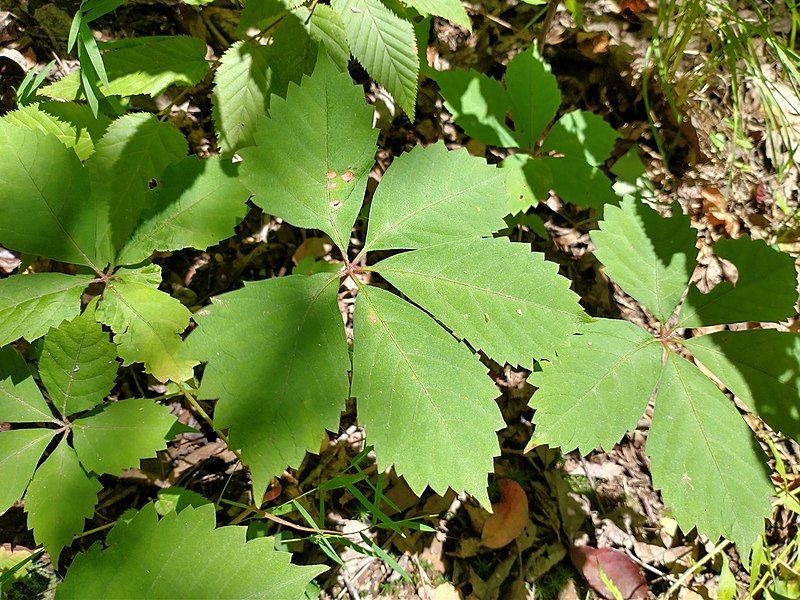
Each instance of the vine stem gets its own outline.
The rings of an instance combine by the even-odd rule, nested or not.
[[[711,560],[729,545],[731,541],[723,540],[712,549],[713,550],[696,563],[689,569],[683,573],[679,579],[673,583],[666,593],[664,597],[671,597],[679,588],[683,587],[692,575],[700,569],[705,564]]]
[[[206,423],[213,429],[216,434],[236,456],[241,465],[245,464],[242,458],[240,451],[232,447],[228,437],[219,429],[215,427],[212,419],[200,404],[193,394],[191,394],[182,384],[177,385],[185,398],[197,414],[199,414]]]

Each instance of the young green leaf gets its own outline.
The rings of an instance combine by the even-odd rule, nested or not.
[[[250,194],[237,178],[237,166],[214,157],[202,160],[194,155],[164,170],[162,185],[152,192],[142,221],[118,256],[117,264],[138,264],[156,251],[170,251],[190,247],[203,249],[231,236],[235,227],[244,217],[247,211],[246,202]]]
[[[325,570],[325,566],[301,566],[290,564],[291,554],[275,550],[273,538],[259,538],[246,542],[246,527],[224,527],[215,529],[215,509],[211,504],[169,513],[159,521],[153,505],[149,503],[127,523],[118,523],[108,536],[106,549],[97,543],[86,553],[77,556],[63,583],[56,591],[56,599],[140,597],[186,599],[206,597],[233,598],[301,598],[309,581]]]
[[[291,84],[285,100],[274,96],[270,111],[272,116],[260,119],[256,138],[257,146],[240,151],[243,161],[241,175],[243,182],[255,195],[254,200],[268,212],[276,215],[299,227],[320,229],[329,235],[340,248],[347,249],[351,230],[361,206],[370,169],[373,165],[377,132],[371,126],[373,109],[366,105],[360,88],[354,87],[348,73],[341,73],[323,51],[313,74],[304,78],[299,85]],[[275,144],[276,139],[283,140],[281,144]]]
[[[683,295],[696,263],[696,233],[690,226],[689,218],[680,213],[677,207],[673,207],[673,216],[668,219],[661,218],[657,212],[640,201],[628,197],[623,199],[619,207],[607,206],[605,212],[605,220],[600,223],[600,229],[592,233],[592,240],[596,247],[594,254],[603,264],[607,273],[627,293],[646,307],[664,324],[671,317]]]
[[[141,459],[155,457],[156,452],[165,448],[170,431],[177,421],[170,413],[169,407],[159,405],[148,399],[128,399],[105,405],[100,411],[78,419],[73,422],[73,442],[75,450],[84,468],[98,474],[106,473],[116,475],[128,468],[138,466]]]
[[[56,434],[56,429],[23,429],[0,431],[0,478],[4,482],[0,489],[0,516],[4,513],[18,500],[22,497],[34,473],[37,464],[49,443]]]
[[[473,69],[467,70],[458,69],[451,71],[444,71],[436,73],[435,77],[445,102],[445,106],[459,126],[470,136],[486,144],[502,147],[515,147],[518,145],[513,133],[505,126],[505,115],[511,110],[512,104],[511,97],[498,81]]]
[[[777,322],[793,317],[796,313],[795,306],[798,300],[796,271],[793,257],[769,246],[762,240],[751,240],[747,235],[735,240],[722,239],[712,247],[716,255],[731,262],[737,267],[738,275],[735,285],[727,281],[720,282],[706,295],[693,286],[690,290],[681,312],[680,324],[684,327],[692,327],[752,321]]]
[[[569,281],[559,276],[556,264],[545,261],[543,254],[530,252],[528,244],[514,244],[505,239],[480,238],[436,245],[396,255],[378,263],[374,269],[404,294],[444,324],[460,339],[464,339],[498,361],[531,368],[533,360],[553,355],[576,330],[582,311],[578,303],[578,296],[569,290]]]
[[[560,447],[565,453],[577,448],[585,455],[599,446],[608,451],[629,431],[635,428],[658,382],[662,369],[662,350],[657,340],[645,331],[626,321],[601,319],[583,327],[581,334],[572,339],[551,365],[544,365],[542,372],[534,372],[530,378],[531,383],[539,388],[532,398],[531,405],[536,411],[533,418],[535,424],[534,441]]]
[[[103,252],[110,254],[127,243],[139,220],[142,212],[147,206],[149,181],[159,179],[166,167],[179,161],[187,154],[187,143],[182,134],[171,124],[158,121],[154,115],[146,113],[131,113],[116,120],[111,124],[106,134],[97,144],[95,153],[87,163],[87,170],[90,175],[92,197],[96,198],[98,209],[97,215],[98,243]]]
[[[94,316],[95,304],[91,303],[84,313],[72,321],[63,323],[59,328],[51,330],[45,338],[39,363],[39,369],[42,381],[50,395],[50,400],[63,417],[92,408],[101,402],[113,388],[118,368],[116,348]]]
[[[682,529],[686,532],[696,525],[699,531],[713,539],[721,536],[733,540],[744,555],[764,528],[764,521],[771,513],[770,497],[773,491],[763,453],[734,406],[711,381],[686,359],[670,353],[657,396],[655,410],[647,444],[647,451],[650,458],[654,486],[661,490],[666,504],[671,506]]]
[[[25,498],[25,510],[28,515],[28,524],[33,530],[36,542],[44,545],[54,565],[58,565],[58,559],[63,548],[71,543],[74,536],[82,532],[85,520],[92,516],[97,499],[97,493],[102,487],[96,479],[87,475],[79,462],[77,455],[64,438],[52,453],[36,471],[29,485]]]
[[[345,26],[352,54],[374,79],[390,93],[412,122],[414,121],[417,92],[417,80],[419,68],[415,36],[411,23],[398,17],[379,0],[332,0],[331,5],[340,16]]]
[[[354,315],[354,345],[352,395],[357,398],[359,421],[365,425],[368,443],[374,446],[382,469],[392,463],[398,474],[404,478],[415,493],[421,494],[426,485],[441,495],[449,488],[470,493],[485,507],[490,507],[487,489],[487,476],[493,469],[493,457],[500,453],[496,432],[505,425],[494,400],[498,392],[478,358],[443,329],[427,314],[387,291],[372,287],[361,287]]]
[[[532,149],[536,146],[543,133],[555,116],[561,102],[561,94],[555,77],[537,51],[534,45],[527,50],[520,52],[509,62],[505,76],[505,82],[511,102],[511,107],[516,131],[515,135],[520,148]]]
[[[406,4],[414,8],[421,13],[439,16],[465,28],[471,33],[472,29],[468,14],[462,5],[460,0],[409,0]]]
[[[119,354],[125,365],[143,361],[146,371],[161,381],[185,381],[193,376],[193,367],[196,362],[176,357],[181,341],[181,333],[187,328],[191,314],[178,300],[157,290],[161,280],[160,269],[156,264],[138,269],[121,269],[107,285],[102,300],[97,309],[97,318],[112,329]]]
[[[0,161],[3,165],[3,176],[0,180],[0,205],[4,206],[0,214],[0,243],[11,249],[30,254],[46,256],[61,261],[88,266],[99,270],[105,266],[98,258],[96,251],[95,203],[89,193],[89,179],[76,154],[61,143],[55,136],[0,121]]]
[[[29,423],[34,423],[54,420],[50,410],[23,358],[11,347],[0,347],[0,422]]]
[[[400,249],[413,249],[441,243],[488,235],[504,227],[503,217],[508,213],[503,171],[487,164],[483,159],[471,157],[465,149],[448,151],[442,142],[426,147],[419,146],[395,159],[389,170],[384,174],[373,198],[365,250]],[[441,175],[458,173],[457,177]]]
[[[769,329],[754,329],[739,331],[723,331],[686,340],[684,344],[719,380],[776,430],[796,439],[800,439],[800,408],[796,399],[800,396],[800,335]]]
[[[619,135],[602,117],[590,112],[576,110],[563,115],[553,126],[542,144],[542,148],[544,152],[556,151],[566,156],[581,157],[591,166],[600,166],[609,156]]]
[[[342,320],[337,303],[338,276],[324,273],[307,277],[298,275],[250,283],[242,289],[215,298],[211,307],[196,315],[198,326],[188,338],[182,355],[207,362],[199,394],[200,398],[219,399],[215,411],[216,427],[230,427],[230,444],[241,449],[246,463],[250,468],[256,497],[260,497],[272,476],[280,474],[288,465],[298,466],[307,451],[317,452],[325,429],[336,430],[349,391],[348,372],[350,365]],[[264,444],[264,431],[270,431],[270,444]]]
[[[79,275],[75,276],[59,273],[39,273],[27,275],[13,275],[0,281],[0,347],[21,338],[30,342],[42,336],[52,327],[58,327],[63,321],[72,319],[80,313],[80,300],[83,292],[92,280],[91,276]]]
[[[129,96],[143,94],[155,97],[170,85],[192,86],[202,80],[208,70],[208,64],[205,59],[206,45],[201,39],[184,36],[153,36],[107,42],[100,45],[103,51],[100,64],[105,66],[109,83],[102,82],[98,89],[105,96]],[[76,100],[80,93],[80,74],[75,72],[41,89],[40,93],[48,97],[59,100]],[[95,59],[90,61],[93,66],[100,57],[99,53]]]

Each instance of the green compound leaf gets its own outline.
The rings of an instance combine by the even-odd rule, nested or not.
[[[2,120],[13,125],[38,130],[56,137],[65,147],[73,149],[80,160],[86,160],[94,151],[94,144],[103,134],[111,120],[101,115],[96,120],[88,106],[73,103],[45,102],[30,104],[22,107],[3,116]]]
[[[557,264],[545,261],[543,253],[531,253],[529,245],[511,243],[506,239],[478,238],[433,246],[396,255],[378,263],[373,268],[399,290],[445,325],[460,339],[465,339],[495,360],[531,368],[533,359],[554,355],[576,330],[582,311],[578,303],[578,296],[569,290],[569,280],[559,277]]]
[[[473,69],[467,70],[458,69],[451,71],[436,72],[435,78],[445,101],[445,106],[459,126],[470,136],[486,144],[502,147],[516,147],[518,144],[513,134],[505,125],[505,115],[511,110],[512,104],[511,97],[498,81]]]
[[[116,120],[110,125],[106,135],[97,143],[95,153],[86,164],[91,180],[91,190],[98,203],[98,243],[101,251],[111,255],[126,244],[137,224],[143,211],[147,205],[149,181],[159,179],[166,167],[181,160],[187,153],[187,143],[180,131],[168,123],[158,121],[154,115],[145,113],[131,113]]]
[[[150,256],[153,251],[171,251],[189,247],[203,249],[233,235],[235,226],[243,219],[247,211],[246,202],[250,194],[237,178],[237,166],[214,157],[202,160],[194,155],[166,169],[163,174],[163,184],[153,191],[144,218],[120,253],[117,262],[121,264],[136,264]]]
[[[50,328],[59,326],[63,321],[72,319],[79,314],[82,293],[92,280],[92,276],[75,276],[58,273],[41,273],[25,275],[13,275],[0,281],[0,345],[5,345],[20,338],[30,342],[44,335]]]
[[[800,440],[800,406],[797,400],[800,395],[800,335],[765,329],[735,331],[725,331],[689,339],[683,343],[716,377],[772,427],[790,437]]]
[[[299,82],[301,75],[312,72],[316,58],[316,45],[297,17],[291,15],[284,18],[273,37],[273,43],[268,46],[244,42],[238,42],[229,48],[222,57],[215,78],[215,85],[212,97],[213,108],[212,113],[222,157],[229,157],[242,148],[256,144],[254,135],[259,118],[268,114],[271,95],[285,97],[290,82]]]
[[[488,508],[487,477],[493,470],[493,457],[500,454],[496,431],[506,426],[493,399],[499,394],[479,359],[425,313],[387,291],[371,287],[361,287],[355,309],[352,395],[357,398],[359,421],[365,426],[368,443],[374,446],[382,470],[391,463],[415,493],[420,494],[427,485],[441,495],[449,488],[458,492],[466,491]]]
[[[327,233],[341,249],[347,249],[351,230],[361,207],[370,169],[373,165],[377,132],[371,126],[373,109],[365,104],[361,89],[353,86],[349,74],[340,72],[323,51],[312,76],[303,78],[300,85],[291,84],[286,99],[273,98],[270,118],[261,118],[256,136],[257,147],[242,149],[242,181],[255,195],[254,200],[268,212],[276,215],[299,227],[319,229]],[[282,140],[281,144],[275,144],[276,139]]]
[[[536,50],[535,45],[531,48],[518,54],[509,62],[505,76],[505,80],[516,130],[516,138],[520,147],[528,149],[534,148],[546,128],[555,116],[561,102],[561,95],[556,78],[551,72],[549,67]]]
[[[505,227],[503,218],[508,212],[503,170],[489,165],[482,159],[471,157],[465,149],[448,151],[442,142],[427,147],[417,146],[409,152],[399,156],[384,175],[373,198],[365,250],[402,249],[413,249],[441,243],[488,235]]]
[[[92,516],[97,499],[97,492],[103,487],[96,479],[88,475],[80,465],[77,455],[64,438],[52,453],[36,471],[29,485],[25,498],[25,510],[28,515],[28,524],[33,530],[35,542],[43,544],[54,565],[58,565],[58,559],[62,549],[70,544],[74,536],[82,532],[85,520]]]
[[[206,45],[201,39],[184,36],[152,36],[107,42],[98,45],[103,50],[102,59],[109,81],[108,86],[98,82],[100,92],[105,96],[128,96],[144,94],[154,97],[171,85],[187,86],[196,84],[205,76],[209,67],[205,59]],[[75,72],[41,89],[40,93],[48,97],[60,100],[76,100],[81,93],[79,72]]]
[[[61,143],[55,136],[0,121],[0,162],[3,166],[3,174],[0,183],[0,242],[8,248],[29,254],[45,256],[61,261],[88,266],[99,270],[105,266],[97,257],[96,249],[95,203],[89,193],[89,179],[76,154]]]
[[[565,453],[578,448],[583,455],[598,447],[609,450],[629,431],[635,429],[659,380],[662,369],[662,347],[653,336],[632,324],[621,320],[601,319],[583,327],[582,334],[574,337],[551,365],[543,365],[543,370],[532,374],[529,381],[540,389],[532,397],[531,406],[536,409],[533,419],[535,424],[534,441],[560,447]]]
[[[324,273],[307,277],[298,275],[250,283],[242,289],[215,298],[211,307],[195,315],[199,325],[188,338],[182,355],[207,362],[199,394],[200,398],[219,398],[215,411],[216,427],[230,427],[230,440],[233,447],[241,448],[245,462],[250,468],[257,498],[265,490],[271,477],[279,474],[289,465],[298,466],[307,452],[317,452],[325,429],[336,430],[344,403],[349,394],[348,373],[350,366],[342,318],[337,305],[338,276]],[[269,444],[264,444],[264,432],[269,432]]]
[[[169,513],[159,521],[153,504],[148,504],[127,523],[118,523],[108,536],[105,550],[99,543],[92,546],[88,552],[77,556],[56,594],[58,600],[85,598],[124,598],[128,597],[188,599],[199,598],[262,598],[289,599],[301,598],[308,583],[327,568],[323,566],[300,566],[292,564],[290,553],[275,550],[273,538],[260,538],[246,542],[246,528],[233,526],[215,529],[215,509],[211,504]]]
[[[32,423],[54,421],[53,416],[32,375],[27,365],[21,356],[12,347],[2,347],[0,351],[0,422],[25,423]]]
[[[766,518],[771,514],[770,497],[773,491],[763,453],[748,427],[728,398],[698,369],[684,358],[670,354],[657,395],[655,410],[647,444],[654,486],[661,490],[665,503],[672,508],[682,529],[686,532],[696,525],[700,532],[714,539],[722,536],[735,542],[743,556],[747,554],[756,537],[763,532]]]
[[[421,13],[426,14],[439,16],[465,28],[471,33],[472,29],[469,17],[460,0],[410,0],[404,4],[414,8]]]
[[[716,255],[731,262],[738,268],[738,278],[735,286],[727,281],[721,282],[705,295],[693,286],[690,290],[681,313],[680,325],[684,327],[691,327],[752,321],[761,322],[778,322],[796,315],[795,305],[798,299],[796,270],[793,257],[769,246],[762,240],[751,240],[747,235],[735,240],[722,239],[712,247]]]
[[[160,267],[155,264],[139,269],[121,269],[107,285],[102,300],[97,309],[97,318],[112,329],[119,354],[126,365],[136,362],[144,363],[145,370],[161,381],[185,381],[193,376],[194,361],[181,359],[176,356],[181,343],[181,334],[188,326],[191,314],[178,300],[158,290],[161,279]]]
[[[95,303],[91,303],[83,314],[72,321],[63,323],[58,329],[51,330],[45,338],[39,363],[39,369],[42,381],[49,393],[51,401],[63,417],[74,413],[90,409],[100,403],[114,386],[118,368],[116,348],[95,318]]]
[[[0,516],[4,513],[18,500],[22,497],[34,473],[37,463],[57,431],[53,429],[19,429],[0,432],[0,478],[4,482],[0,489]]]
[[[553,126],[542,144],[542,150],[546,152],[556,151],[566,156],[581,157],[588,165],[599,166],[609,157],[619,136],[617,132],[599,115],[589,112],[576,110],[563,115]]]
[[[629,197],[622,200],[619,207],[609,205],[605,210],[605,220],[599,224],[600,229],[592,233],[592,240],[596,246],[595,255],[605,266],[606,273],[627,293],[647,308],[663,324],[671,317],[684,293],[695,266],[696,250],[696,232],[690,226],[690,220],[674,206],[672,218],[662,219],[656,211],[639,201]]]
[[[419,66],[415,36],[412,24],[408,21],[401,19],[378,0],[333,0],[331,6],[340,16],[345,26],[352,54],[373,78],[390,93],[412,122],[414,121],[417,92],[417,81]]]
[[[73,421],[73,445],[82,465],[88,470],[98,474],[105,473],[117,475],[126,469],[138,466],[140,459],[155,457],[157,452],[166,447],[170,431],[176,423],[176,418],[170,414],[169,407],[156,404],[151,399],[129,399],[105,405],[99,412]]]

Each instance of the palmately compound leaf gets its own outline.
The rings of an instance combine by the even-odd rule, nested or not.
[[[601,116],[587,111],[576,111],[564,114],[553,126],[542,144],[542,150],[546,152],[556,151],[566,156],[581,157],[591,166],[600,166],[609,156],[619,135]]]
[[[471,157],[465,149],[448,151],[442,142],[427,147],[417,146],[409,152],[398,156],[384,175],[373,198],[365,250],[410,249],[487,235],[504,227],[503,217],[508,213],[503,170],[489,165],[483,159]]]
[[[395,255],[372,267],[411,300],[429,312],[446,326],[460,339],[464,339],[496,360],[531,369],[533,359],[551,356],[576,332],[582,310],[578,303],[578,296],[569,290],[569,280],[558,276],[557,264],[545,261],[542,253],[532,253],[528,244],[512,244],[506,239],[479,238],[442,244]]]
[[[25,423],[32,423],[54,421],[53,416],[27,365],[22,357],[10,346],[0,348],[0,422]]]
[[[379,0],[333,0],[331,5],[344,22],[352,54],[373,78],[390,93],[412,122],[414,121],[417,92],[417,81],[419,66],[415,36],[412,24],[400,18]]]
[[[76,276],[59,273],[39,273],[26,275],[13,275],[0,281],[0,347],[21,338],[30,342],[42,336],[52,327],[58,327],[63,321],[72,319],[79,314],[82,293],[92,280],[91,276],[80,275]]]
[[[77,455],[64,438],[50,455],[36,471],[29,485],[25,498],[25,510],[28,515],[28,526],[33,529],[35,542],[43,545],[49,554],[54,565],[58,565],[58,558],[63,548],[71,543],[73,537],[83,531],[85,519],[92,516],[97,499],[97,492],[103,487],[96,479],[88,475],[80,465]]]
[[[22,497],[34,473],[37,464],[45,449],[56,433],[55,429],[19,429],[0,432],[0,479],[4,482],[0,489],[0,516],[4,513],[18,500]]]
[[[665,503],[671,507],[681,528],[685,531],[696,525],[700,532],[713,539],[721,536],[733,540],[744,555],[764,528],[764,521],[771,513],[770,497],[773,491],[763,453],[748,427],[728,398],[698,369],[684,358],[671,353],[658,391],[654,414],[647,444],[654,486],[661,490]]]
[[[170,408],[160,405],[149,399],[128,399],[104,405],[100,411],[78,419],[73,422],[73,445],[82,465],[88,470],[98,474],[106,473],[116,475],[129,468],[138,466],[140,459],[155,457],[156,452],[166,447],[170,431],[176,423],[176,418],[170,414]]]
[[[299,82],[302,75],[312,72],[316,57],[316,45],[297,17],[288,14],[274,34],[272,44],[268,46],[240,41],[229,48],[222,57],[215,78],[215,85],[212,97],[214,123],[222,156],[229,157],[243,147],[252,146],[255,142],[254,135],[258,119],[268,114],[272,94],[284,98],[290,82]]]
[[[487,476],[493,469],[493,457],[500,454],[496,431],[505,426],[494,399],[499,394],[478,358],[448,333],[428,315],[390,292],[374,287],[361,287],[354,315],[354,343],[352,395],[357,399],[359,422],[365,426],[368,443],[374,446],[381,468],[393,464],[398,475],[403,477],[415,493],[421,494],[427,485],[441,495],[449,488],[458,492],[465,491],[474,496],[483,506],[488,507]]]
[[[184,381],[193,377],[193,367],[196,362],[176,357],[181,341],[181,333],[188,327],[191,314],[178,300],[157,289],[161,279],[160,268],[156,264],[139,269],[121,269],[107,284],[96,314],[98,319],[112,329],[119,354],[126,365],[136,362],[144,362],[145,370],[161,381]]]
[[[574,336],[550,365],[545,364],[542,371],[531,374],[530,382],[539,388],[532,398],[531,404],[536,410],[532,421],[536,424],[533,441],[561,447],[565,453],[577,448],[585,455],[599,446],[608,451],[629,431],[635,428],[648,403],[657,384],[662,370],[662,348],[658,341],[647,332],[626,321],[601,319],[584,326],[580,335]]]
[[[235,226],[243,219],[247,211],[246,202],[250,194],[237,178],[237,166],[214,157],[202,160],[192,155],[164,171],[162,184],[154,192],[142,221],[120,253],[117,260],[118,264],[135,264],[141,262],[155,251],[171,251],[189,247],[203,249],[233,235]]]
[[[102,115],[96,121],[88,106],[72,103],[44,102],[26,105],[3,116],[2,121],[30,129],[35,129],[54,136],[66,147],[73,149],[80,160],[85,160],[94,152],[94,141],[100,137],[110,121]]]
[[[151,180],[159,180],[166,167],[181,160],[187,153],[187,142],[178,129],[166,122],[159,122],[154,115],[147,113],[130,113],[114,121],[103,138],[96,145],[95,153],[87,162],[87,170],[90,175],[92,197],[97,199],[98,244],[102,253],[112,255],[127,243],[147,204],[149,184]]]
[[[63,323],[59,328],[51,330],[45,338],[39,363],[39,369],[42,381],[49,393],[51,401],[63,417],[74,413],[90,409],[99,404],[113,388],[118,368],[116,348],[95,318],[95,304],[91,303],[84,313],[72,321]]]
[[[462,5],[460,0],[408,0],[407,5],[412,7],[421,13],[425,14],[434,15],[446,19],[471,31],[472,29],[468,14]]]
[[[86,554],[77,555],[63,583],[56,591],[56,599],[144,597],[182,599],[205,598],[246,598],[299,599],[310,581],[327,568],[323,566],[302,566],[291,564],[290,553],[275,550],[273,538],[259,538],[246,542],[246,527],[229,526],[215,529],[215,509],[211,504],[169,513],[159,521],[153,504],[148,504],[127,523],[118,523],[108,536],[106,549],[95,543]]]
[[[265,490],[271,477],[279,474],[289,465],[298,466],[307,451],[317,452],[325,429],[336,430],[349,390],[347,373],[350,367],[345,334],[337,302],[338,275],[323,273],[307,277],[298,275],[250,283],[242,289],[215,298],[213,304],[196,316],[198,327],[189,335],[182,355],[207,362],[199,394],[200,398],[219,399],[215,411],[215,425],[221,428],[229,427],[232,447],[238,447],[251,471],[256,498]],[[269,443],[265,443],[265,432],[269,432]]]
[[[102,59],[109,81],[108,87],[98,81],[100,92],[105,96],[129,96],[141,94],[155,96],[171,85],[194,85],[202,79],[208,70],[208,64],[205,59],[206,46],[202,39],[185,36],[152,36],[107,42],[100,45],[103,51]],[[51,98],[62,100],[75,100],[80,94],[80,76],[77,71],[41,89],[40,93]]]
[[[725,331],[697,337],[684,341],[685,347],[726,386],[772,427],[790,437],[800,439],[800,364],[800,335],[769,329],[755,329],[739,331]]]
[[[445,102],[445,106],[459,126],[470,136],[484,143],[501,147],[514,147],[518,145],[513,134],[505,125],[505,116],[511,110],[512,104],[510,96],[498,81],[473,69],[468,70],[458,69],[451,71],[444,71],[436,73],[436,79]]]
[[[104,266],[98,258],[96,250],[96,206],[89,192],[89,179],[76,154],[61,143],[55,136],[0,121],[0,162],[3,166],[3,174],[0,182],[0,241],[5,247],[29,254],[46,256],[60,261],[88,266],[100,271]]]
[[[735,240],[722,239],[712,247],[716,255],[731,262],[737,267],[738,277],[735,286],[726,280],[720,283],[705,295],[692,285],[681,312],[680,324],[684,327],[692,327],[753,321],[758,322],[778,322],[794,316],[798,299],[796,270],[793,257],[769,246],[762,240],[751,240],[747,235]]]
[[[365,103],[361,89],[353,86],[349,74],[340,72],[325,53],[321,51],[316,68],[310,77],[304,77],[299,85],[291,84],[285,100],[274,96],[270,111],[271,117],[260,119],[256,136],[257,147],[242,149],[242,181],[255,194],[254,201],[263,207],[265,211],[278,216],[296,226],[323,230],[342,249],[347,249],[351,230],[362,204],[369,172],[374,162],[377,133],[371,126],[373,109]]]
[[[666,323],[674,312],[685,291],[696,263],[696,232],[690,226],[690,220],[674,206],[672,218],[662,219],[657,212],[640,201],[629,197],[622,200],[620,207],[608,206],[605,210],[605,220],[600,223],[600,230],[592,232],[592,240],[596,248],[594,254],[604,264],[606,273],[627,293],[651,311],[662,324]]]
[[[555,116],[561,102],[561,95],[556,78],[537,51],[535,45],[516,55],[508,64],[505,76],[505,82],[511,102],[511,106],[518,144],[522,148],[533,149],[538,142],[543,132]]]

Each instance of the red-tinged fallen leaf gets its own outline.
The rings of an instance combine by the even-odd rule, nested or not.
[[[640,567],[624,553],[610,548],[597,549],[587,546],[573,546],[570,551],[571,559],[594,591],[604,598],[613,599],[613,595],[601,578],[600,571],[613,583],[624,599],[628,600],[648,598],[648,589],[646,580]]]
[[[644,12],[648,7],[646,0],[621,0],[619,4],[620,6],[620,13],[630,12],[631,13],[636,14]]]
[[[485,546],[493,549],[497,549],[507,545],[519,536],[526,526],[528,519],[528,501],[525,492],[517,482],[510,479],[500,479],[498,483],[500,494],[500,500],[492,505],[492,514],[486,521],[482,530],[481,543]]]

